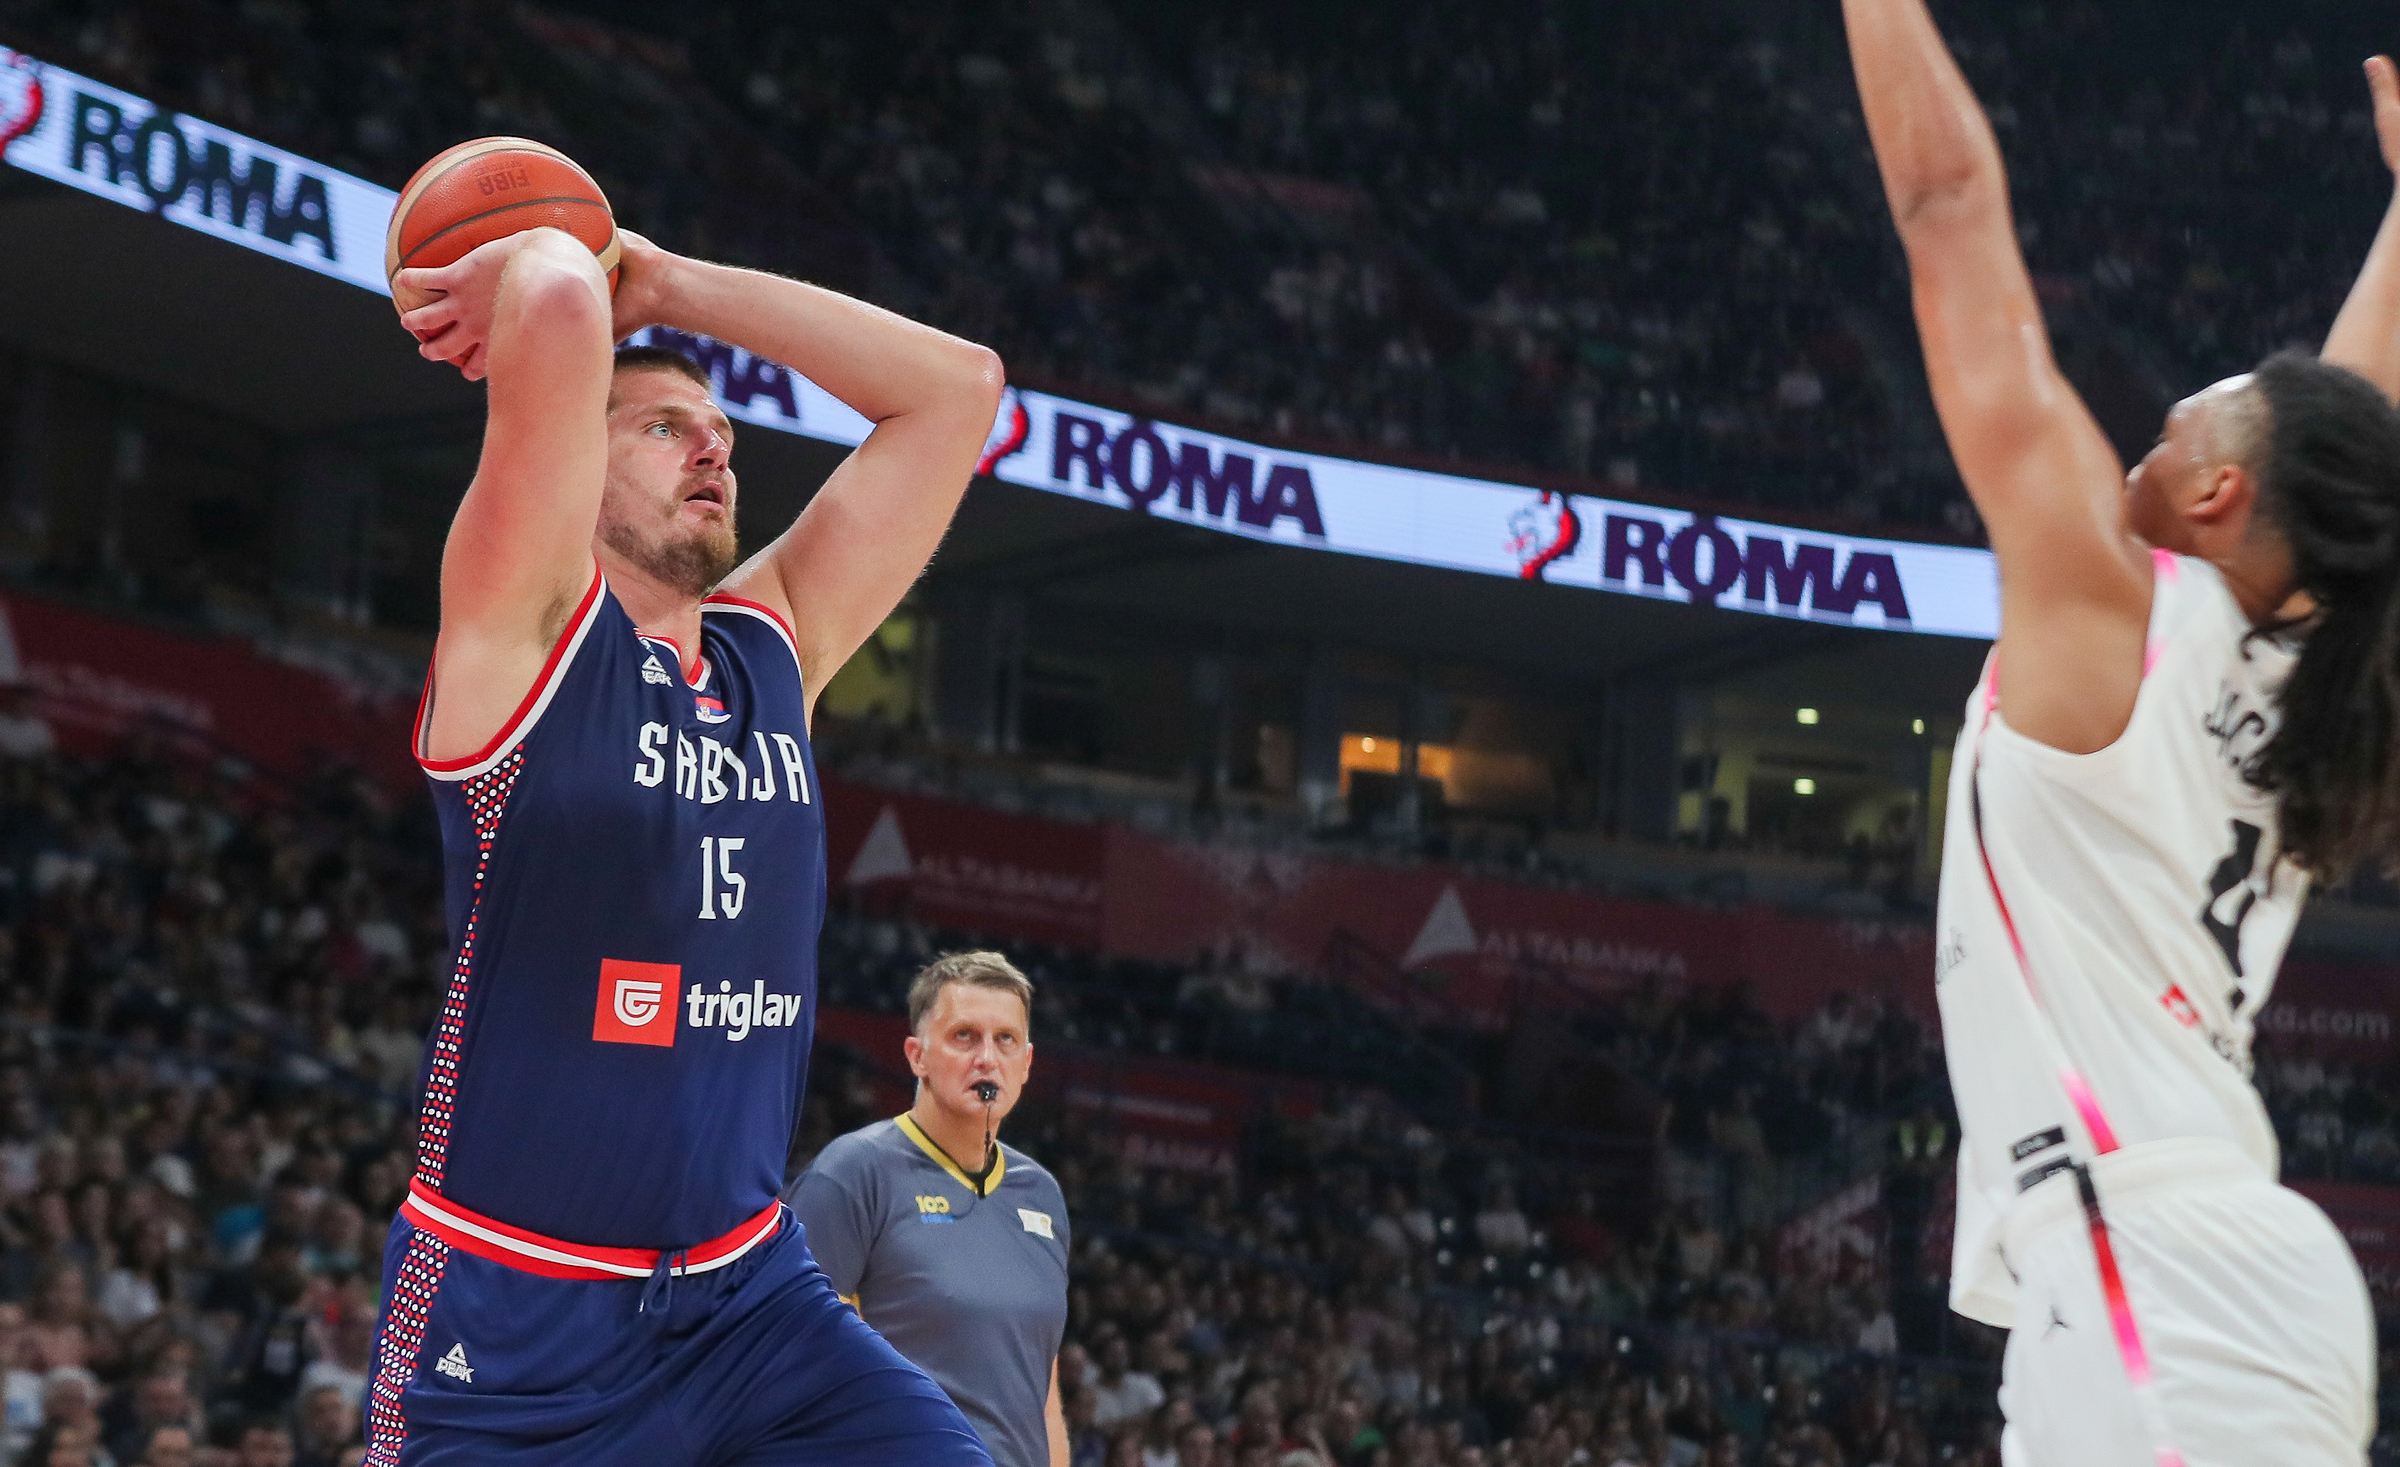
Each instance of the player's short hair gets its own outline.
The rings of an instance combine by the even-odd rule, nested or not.
[[[635,370],[663,370],[680,374],[713,393],[713,382],[707,369],[689,355],[671,348],[644,345],[618,348],[614,354],[612,376]],[[610,402],[614,404],[613,388]]]
[[[925,1019],[937,1002],[942,991],[955,983],[990,988],[1012,993],[1021,1000],[1029,1019],[1034,990],[1032,983],[1005,955],[994,951],[982,950],[942,955],[927,965],[912,979],[906,999],[910,1032],[920,1032]]]

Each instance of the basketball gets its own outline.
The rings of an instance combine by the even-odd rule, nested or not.
[[[453,263],[480,245],[525,230],[555,226],[586,244],[598,258],[613,291],[617,282],[620,248],[610,206],[596,182],[564,153],[530,139],[501,136],[463,142],[438,154],[418,169],[401,191],[387,233],[385,268],[387,282],[405,268],[437,268]],[[403,313],[429,303],[434,295],[394,285],[395,307]]]

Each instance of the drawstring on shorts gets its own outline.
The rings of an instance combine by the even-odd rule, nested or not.
[[[637,1312],[647,1314],[655,1301],[659,1304],[662,1313],[672,1310],[674,1279],[688,1265],[689,1249],[679,1249],[671,1251],[662,1250],[641,1294]]]

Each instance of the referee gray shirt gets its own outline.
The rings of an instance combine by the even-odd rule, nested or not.
[[[1066,1320],[1069,1232],[1062,1192],[1051,1175],[1030,1157],[1003,1144],[984,1196],[905,1114],[833,1140],[791,1189],[790,1204],[806,1232],[806,1243],[840,1294],[856,1303],[863,1318],[942,1387],[975,1427],[998,1467],[1050,1467],[1045,1406]]]

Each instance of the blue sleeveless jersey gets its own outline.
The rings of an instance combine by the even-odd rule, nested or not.
[[[789,630],[770,609],[720,595],[704,603],[699,669],[688,683],[673,643],[639,632],[598,575],[533,690],[495,742],[470,760],[426,764],[441,819],[453,970],[424,1071],[417,1185],[504,1224],[561,1240],[606,1247],[677,1249],[720,1237],[777,1199],[813,1034],[816,950],[825,902],[824,836],[797,655]]]

